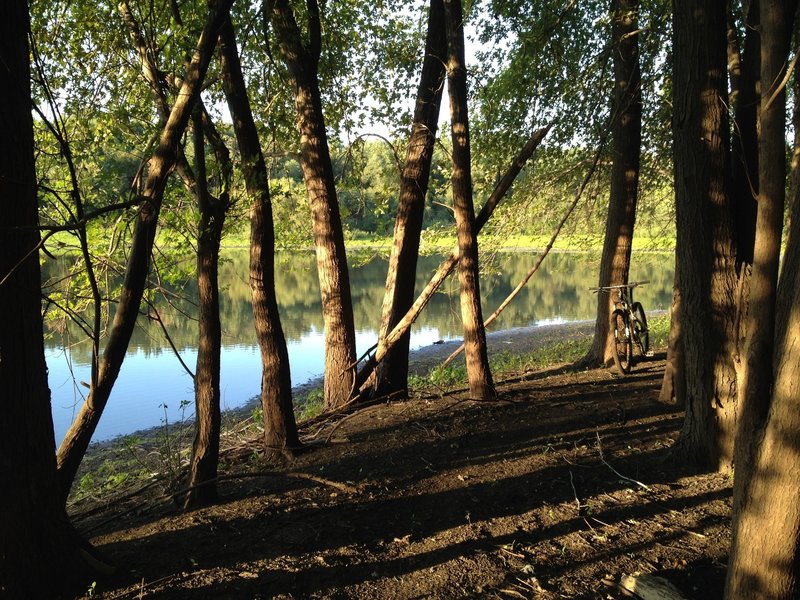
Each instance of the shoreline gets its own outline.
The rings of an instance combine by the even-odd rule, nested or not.
[[[540,324],[487,332],[487,348],[489,357],[507,352],[513,354],[524,354],[545,346],[566,340],[594,335],[594,320],[582,320]],[[409,374],[424,377],[435,367],[442,363],[447,357],[461,345],[462,339],[436,342],[409,352]],[[116,445],[122,440],[129,437],[151,439],[163,431],[163,426],[157,425],[152,427],[138,430],[106,439],[92,442],[87,451],[98,450]],[[222,421],[240,421],[249,417],[260,404],[260,395],[255,395],[236,407],[222,409]],[[298,409],[304,403],[297,400],[323,385],[323,375],[292,387],[293,398]],[[170,427],[174,431],[194,425],[194,417],[181,424],[174,423]]]

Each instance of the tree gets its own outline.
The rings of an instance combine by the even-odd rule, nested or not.
[[[271,23],[282,56],[288,68],[294,87],[298,129],[300,133],[301,163],[312,217],[325,331],[325,361],[324,400],[327,408],[336,408],[347,402],[353,390],[355,378],[356,354],[352,303],[343,232],[322,106],[318,77],[318,69],[322,44],[321,16],[318,1],[308,1],[308,40],[304,43],[293,11],[287,0],[271,0],[264,3],[264,19]]]
[[[426,196],[437,129],[445,72],[445,57],[447,50],[444,23],[444,7],[441,0],[431,0],[427,34],[413,123],[402,173],[398,205],[381,318],[378,345],[385,344],[386,336],[413,304],[416,269]],[[408,359],[410,332],[406,332],[388,354],[376,372],[375,393],[381,395],[407,391],[408,382]]]
[[[287,454],[300,447],[293,409],[289,359],[286,341],[280,319],[275,291],[275,268],[274,264],[275,238],[268,174],[246,88],[238,53],[234,28],[229,18],[222,27],[219,44],[221,59],[222,84],[233,120],[233,125],[241,156],[246,188],[251,199],[250,216],[250,284],[255,325],[261,353],[262,370],[261,403],[264,422],[266,455]]]
[[[176,101],[161,134],[158,145],[149,160],[147,176],[140,198],[140,208],[137,216],[122,290],[108,340],[101,359],[96,382],[92,382],[89,394],[59,448],[57,456],[58,474],[62,502],[66,499],[79,466],[102,414],[122,365],[137,317],[149,268],[149,262],[168,176],[175,167],[178,156],[178,147],[199,94],[216,43],[217,33],[232,4],[232,0],[220,0],[209,8],[207,20],[189,64]]]
[[[785,71],[788,60],[791,27],[797,2],[787,0],[761,3],[761,80],[772,84],[762,92],[759,140],[759,189],[746,358],[746,374],[741,402],[733,512],[731,552],[726,583],[725,598],[782,599],[796,598],[800,591],[800,515],[796,501],[800,491],[800,467],[797,458],[800,447],[800,378],[800,352],[796,337],[800,326],[800,261],[799,196],[795,196],[792,225],[779,287],[778,272],[786,179],[785,162]]]
[[[614,73],[614,90],[612,112],[612,154],[613,158],[610,193],[604,243],[601,259],[598,287],[624,284],[628,282],[632,242],[639,188],[639,172],[641,145],[642,99],[638,41],[638,22],[639,0],[613,0],[612,5],[612,38]],[[613,341],[610,335],[609,320],[614,300],[612,293],[597,293],[598,303],[594,339],[589,354],[589,361],[598,364],[604,364],[612,357]]]
[[[192,114],[192,126],[195,163],[195,193],[199,209],[197,244],[197,273],[199,309],[198,351],[195,374],[195,433],[189,472],[189,492],[184,503],[188,506],[204,505],[217,500],[216,478],[218,466],[221,425],[220,390],[220,368],[222,337],[219,304],[219,253],[226,214],[230,206],[229,190],[230,184],[230,160],[223,142],[216,136],[213,142],[222,175],[221,193],[216,197],[210,192],[206,163],[204,120],[214,129],[199,100]]]
[[[459,274],[461,314],[464,330],[464,342],[468,377],[471,397],[478,400],[494,399],[496,394],[489,367],[480,296],[477,230],[473,203],[467,103],[467,74],[464,56],[464,34],[461,0],[444,0],[447,41],[447,74],[451,111],[451,121],[453,164],[452,186],[454,211],[456,217],[459,252],[458,275]]]
[[[91,548],[81,540],[68,521],[56,481],[55,443],[45,360],[42,322],[38,224],[28,37],[30,31],[27,1],[13,0],[0,5],[0,86],[4,91],[0,100],[0,212],[3,216],[3,226],[0,230],[0,309],[4,322],[0,330],[0,382],[3,414],[0,420],[0,451],[4,489],[0,503],[0,596],[12,598],[55,597],[85,585],[97,576],[84,557]]]
[[[735,270],[735,254],[728,191],[729,140],[727,110],[726,17],[724,4],[707,0],[699,3],[675,0],[673,6],[673,107],[673,126],[677,230],[676,251],[676,269],[679,292],[686,400],[686,414],[683,428],[674,448],[676,456],[692,464],[713,469],[729,468],[732,463],[735,432],[736,375],[733,363]]]

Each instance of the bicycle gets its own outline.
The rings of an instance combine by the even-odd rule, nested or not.
[[[617,296],[610,318],[610,332],[614,340],[613,360],[620,375],[624,376],[630,372],[633,362],[633,348],[635,343],[644,359],[653,355],[649,348],[649,335],[646,316],[641,303],[633,301],[633,289],[650,281],[640,281],[626,284],[593,288],[589,289],[595,293],[617,291]]]

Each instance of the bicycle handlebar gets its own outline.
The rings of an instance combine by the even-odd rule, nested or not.
[[[630,289],[642,285],[649,283],[649,280],[643,280],[645,281],[631,282],[627,284],[589,288],[588,290],[596,293],[602,291],[610,291],[616,289]]]

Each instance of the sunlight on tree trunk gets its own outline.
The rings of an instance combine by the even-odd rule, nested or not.
[[[477,230],[472,195],[471,161],[467,105],[467,75],[464,57],[464,38],[461,0],[444,0],[448,44],[447,73],[451,112],[453,167],[452,183],[454,211],[456,216],[459,250],[459,271],[461,314],[464,330],[464,342],[468,377],[471,397],[478,400],[492,400],[496,396],[489,365],[481,305],[479,278]]]
[[[324,400],[327,408],[336,408],[347,402],[354,388],[356,360],[355,337],[351,293],[342,226],[323,112],[317,72],[322,42],[319,6],[315,0],[307,2],[309,44],[304,44],[292,9],[286,0],[275,0],[264,4],[265,15],[271,22],[294,85],[298,129],[300,133],[301,162],[312,218],[324,323],[325,354]]]
[[[222,27],[220,41],[223,87],[233,120],[233,126],[241,155],[246,189],[251,199],[250,216],[250,284],[255,325],[261,354],[262,376],[260,393],[264,427],[264,443],[267,458],[271,459],[287,454],[300,447],[293,408],[290,369],[287,345],[280,318],[275,290],[275,268],[274,264],[275,238],[268,172],[246,88],[232,23],[229,18]]]
[[[731,548],[725,595],[727,599],[743,598],[781,600],[795,599],[800,591],[797,566],[800,561],[800,460],[800,310],[800,241],[797,221],[793,222],[784,260],[782,281],[778,289],[778,271],[785,199],[785,71],[788,61],[791,31],[796,3],[791,0],[761,4],[761,81],[773,83],[762,91],[759,142],[759,197],[747,330],[746,375],[740,401],[740,426],[737,442]]]
[[[686,393],[686,413],[683,428],[674,448],[675,458],[707,469],[728,469],[732,466],[735,431],[736,375],[732,358],[735,348],[734,318],[735,310],[734,298],[736,286],[734,247],[728,190],[727,48],[725,4],[710,0],[699,2],[675,1],[673,19],[674,50],[673,121],[677,230],[676,251],[676,271],[681,303],[680,317]]]

